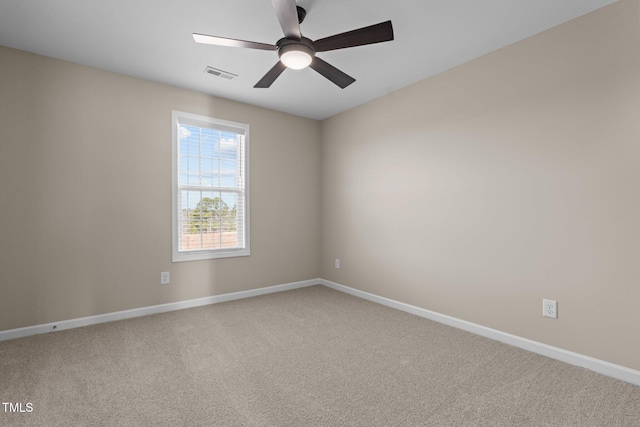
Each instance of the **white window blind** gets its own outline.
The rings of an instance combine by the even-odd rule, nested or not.
[[[249,242],[248,155],[249,125],[231,122],[177,111],[172,111],[173,127],[173,261],[181,261],[249,255]]]

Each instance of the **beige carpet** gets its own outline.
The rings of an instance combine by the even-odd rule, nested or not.
[[[319,285],[260,297],[13,340],[0,343],[0,401],[32,403],[32,413],[6,413],[0,405],[0,425],[61,426],[640,426],[640,387],[635,386],[338,292]]]

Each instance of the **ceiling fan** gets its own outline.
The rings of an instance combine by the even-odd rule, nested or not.
[[[286,68],[299,69],[310,67],[338,86],[343,89],[353,83],[355,79],[316,56],[316,52],[322,52],[389,41],[394,39],[392,23],[388,21],[335,35],[313,41],[301,35],[300,26],[306,15],[305,9],[296,5],[295,0],[272,0],[278,20],[284,33],[284,37],[277,41],[275,45],[194,33],[193,37],[196,42],[215,45],[277,51],[280,59],[254,87],[259,88],[269,88]]]

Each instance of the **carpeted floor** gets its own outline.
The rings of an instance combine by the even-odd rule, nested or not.
[[[59,426],[582,426],[640,426],[640,388],[623,382],[323,287],[315,286],[270,295],[8,341],[0,343],[0,401],[32,403],[33,412],[6,413],[0,405],[0,425]]]

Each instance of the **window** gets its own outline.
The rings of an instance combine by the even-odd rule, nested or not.
[[[249,217],[248,170],[249,125],[220,120],[177,111],[172,111],[173,148],[172,152],[173,166],[173,262],[249,255]]]

